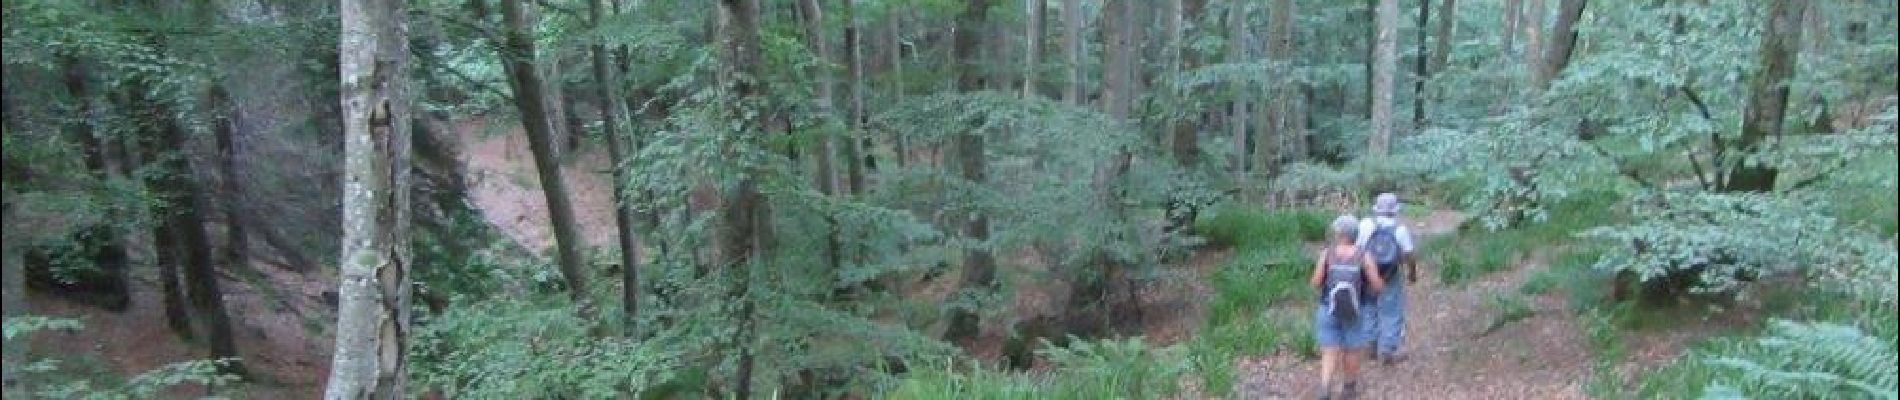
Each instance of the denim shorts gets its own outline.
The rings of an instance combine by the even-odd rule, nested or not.
[[[1369,316],[1362,312],[1360,318],[1350,321],[1339,321],[1328,312],[1323,304],[1316,308],[1314,321],[1315,337],[1320,347],[1362,348],[1371,343],[1373,336],[1368,319]]]

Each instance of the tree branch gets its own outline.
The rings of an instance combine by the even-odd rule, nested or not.
[[[1698,159],[1694,158],[1694,151],[1686,152],[1685,154],[1695,175],[1699,187],[1704,190],[1710,190],[1712,187]]]
[[[1724,185],[1727,179],[1724,175],[1726,158],[1726,144],[1721,138],[1718,130],[1710,130],[1708,136],[1712,150],[1712,155],[1710,166],[1714,173],[1713,182],[1716,186]],[[1712,121],[1713,119],[1708,107],[1693,88],[1687,85],[1676,87],[1696,108],[1702,118],[1706,121]]]

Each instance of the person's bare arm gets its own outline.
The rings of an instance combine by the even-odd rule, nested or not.
[[[1385,286],[1385,279],[1381,275],[1376,263],[1370,255],[1363,255],[1362,260],[1363,269],[1375,292],[1383,291]]]
[[[1326,256],[1326,250],[1322,249],[1316,256],[1315,263],[1309,281],[1310,286],[1318,290],[1323,290],[1322,286],[1324,277]]]

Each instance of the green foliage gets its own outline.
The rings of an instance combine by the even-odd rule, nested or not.
[[[1072,338],[1067,347],[1055,347],[1046,343],[1037,352],[1053,364],[1053,370],[1036,373],[1006,373],[979,368],[967,373],[954,372],[948,368],[930,368],[911,373],[880,397],[892,399],[1065,399],[1162,398],[1177,393],[1180,376],[1188,369],[1181,347],[1152,348],[1138,337],[1124,339],[1084,340]]]
[[[1328,229],[1327,225],[1336,215],[1313,209],[1275,209],[1269,210],[1229,203],[1217,206],[1200,214],[1195,222],[1195,232],[1206,237],[1213,244],[1233,247],[1241,251],[1255,250],[1272,246],[1283,246],[1294,243],[1324,240]]]
[[[1507,325],[1530,317],[1535,314],[1535,310],[1524,296],[1498,292],[1491,294],[1486,303],[1495,313],[1491,322],[1479,335],[1487,335]]]
[[[1871,336],[1854,327],[1828,323],[1809,323],[1778,320],[1772,323],[1767,335],[1710,360],[1710,365],[1735,370],[1737,377],[1719,380],[1707,390],[1704,397],[1733,398],[1749,396],[1793,398],[1896,398],[1895,392],[1900,389],[1900,353],[1896,353],[1893,337],[1882,338]]]
[[[223,374],[218,371],[227,361],[207,360],[195,360],[167,364],[126,378],[99,371],[82,371],[69,367],[67,359],[35,357],[29,360],[14,358],[16,347],[25,347],[20,341],[36,332],[51,330],[82,330],[83,326],[78,320],[34,315],[7,318],[4,322],[5,342],[9,352],[3,367],[16,382],[8,382],[5,393],[8,398],[83,399],[97,400],[147,399],[156,397],[164,391],[186,384],[204,385],[215,388],[237,382],[238,376]]]
[[[411,342],[412,380],[418,387],[437,388],[449,396],[480,398],[516,398],[576,395],[583,397],[612,397],[620,393],[643,393],[677,379],[685,358],[708,345],[705,338],[658,337],[649,341],[591,336],[592,323],[578,319],[571,310],[558,301],[538,301],[498,298],[452,307],[442,314],[420,322]]]

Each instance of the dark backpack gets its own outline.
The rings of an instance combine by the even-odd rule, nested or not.
[[[1363,253],[1356,252],[1342,261],[1333,249],[1326,249],[1327,262],[1322,289],[1322,299],[1328,314],[1338,321],[1347,322],[1355,321],[1359,318],[1365,297],[1368,293],[1366,289],[1366,274],[1360,261]]]
[[[1397,224],[1381,226],[1374,219],[1373,223],[1375,227],[1366,244],[1366,251],[1371,255],[1375,263],[1384,268],[1395,265],[1399,262],[1402,251],[1396,238]]]

